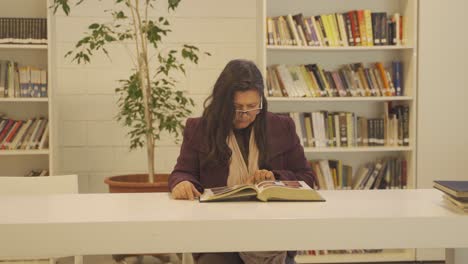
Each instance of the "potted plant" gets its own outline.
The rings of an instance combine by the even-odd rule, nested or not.
[[[117,43],[133,43],[134,49],[131,54],[134,59],[135,68],[127,79],[120,80],[120,85],[117,89],[119,111],[117,115],[117,120],[129,129],[130,150],[145,147],[147,151],[147,158],[148,174],[125,175],[106,178],[105,182],[109,185],[110,192],[141,192],[168,191],[167,174],[155,174],[154,163],[155,141],[159,140],[162,132],[167,131],[177,139],[183,127],[182,121],[191,114],[190,108],[194,106],[193,100],[187,97],[184,92],[176,88],[177,80],[173,77],[174,72],[181,72],[185,74],[185,62],[198,63],[200,50],[194,45],[184,45],[177,49],[167,49],[162,47],[162,40],[171,31],[169,22],[166,17],[161,16],[154,18],[156,0],[113,0],[114,4],[111,10],[103,10],[111,15],[111,21],[104,23],[93,23],[88,27],[88,31],[84,37],[76,43],[74,50],[67,52],[66,56],[70,56],[78,63],[89,63],[95,52],[102,52],[110,57],[105,45]],[[71,0],[54,0],[51,7],[55,13],[58,9],[62,9],[65,14],[69,16],[71,9]],[[181,0],[168,0],[168,12],[175,11]],[[85,0],[77,0],[76,5],[82,4]],[[154,58],[149,52],[155,53]]]

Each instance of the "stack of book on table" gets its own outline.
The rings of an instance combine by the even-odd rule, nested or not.
[[[468,181],[434,181],[434,188],[441,190],[444,194],[443,199],[452,207],[458,209],[468,214]]]

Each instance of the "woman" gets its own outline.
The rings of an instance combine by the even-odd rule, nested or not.
[[[169,179],[169,186],[175,199],[195,199],[207,188],[247,183],[257,183],[264,180],[301,180],[306,182],[309,186],[313,186],[314,176],[306,159],[298,137],[295,131],[295,126],[291,118],[273,114],[267,111],[267,102],[264,95],[263,79],[259,70],[252,61],[241,60],[233,60],[228,63],[218,78],[216,82],[212,93],[205,102],[205,107],[202,117],[188,119],[185,127],[183,141],[177,163]],[[202,254],[195,256],[199,264],[204,263],[294,263],[295,252],[242,252],[238,253],[218,253]]]

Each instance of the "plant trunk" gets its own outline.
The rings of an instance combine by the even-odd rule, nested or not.
[[[152,124],[153,122],[150,107],[150,102],[149,102],[151,91],[151,84],[149,78],[149,69],[147,64],[146,55],[147,57],[146,51],[141,51],[138,61],[139,68],[140,77],[139,75],[140,84],[143,94],[143,99],[145,119],[146,125],[147,123],[146,139],[148,166],[148,179],[150,183],[154,183],[154,139],[152,133]]]
[[[154,178],[154,142],[153,137],[151,133],[147,133],[146,137],[147,137],[148,142],[147,147],[148,169],[148,180],[150,183],[154,183],[155,179]]]
[[[151,81],[149,73],[149,67],[147,43],[147,38],[142,30],[143,28],[142,20],[140,15],[139,0],[135,0],[135,6],[130,8],[132,12],[132,17],[135,29],[135,38],[138,57],[138,64],[140,87],[142,91],[144,110],[144,117],[146,125],[146,141],[148,164],[148,180],[150,183],[154,183],[154,152],[155,146],[154,146],[152,109],[150,109],[151,89]],[[150,2],[146,1],[146,11]],[[127,0],[130,7],[131,0]]]

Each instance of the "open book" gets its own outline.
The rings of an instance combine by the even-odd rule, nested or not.
[[[325,201],[325,199],[315,190],[311,188],[303,181],[263,181],[254,185],[237,185],[229,187],[220,187],[208,189],[205,189],[204,193],[199,197],[200,202],[218,201],[241,200],[248,200],[254,198],[263,201],[275,200],[282,201]]]

